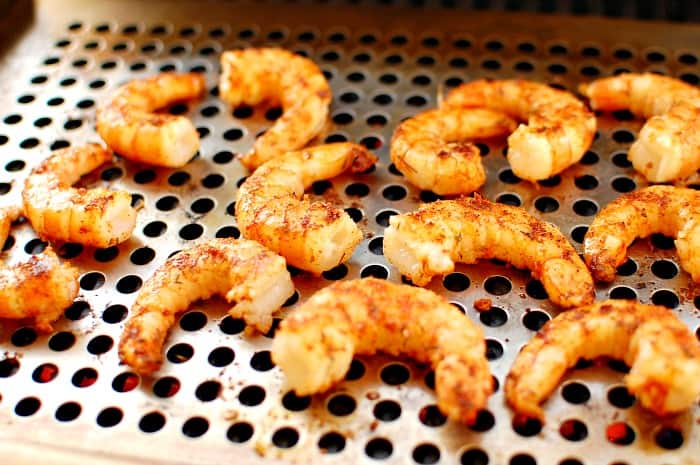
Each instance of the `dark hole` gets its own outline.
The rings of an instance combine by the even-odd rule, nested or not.
[[[507,169],[499,173],[499,180],[507,184],[514,184],[518,183],[522,180],[514,174],[511,169]]]
[[[75,342],[75,336],[69,332],[63,331],[55,334],[49,339],[48,344],[49,348],[54,351],[64,351],[72,347]]]
[[[278,447],[284,449],[293,447],[297,443],[299,438],[299,434],[294,428],[288,427],[284,427],[279,429],[273,434],[272,439],[273,444]]]
[[[163,398],[168,398],[173,396],[179,392],[181,385],[180,381],[176,377],[167,376],[159,379],[154,383],[153,387],[153,391],[156,396]]]
[[[349,415],[355,411],[356,407],[356,402],[353,397],[345,394],[339,394],[330,399],[327,406],[329,412],[336,416],[345,416]]]
[[[635,396],[631,394],[625,386],[618,386],[611,389],[608,393],[607,397],[610,404],[618,408],[625,409],[630,407],[634,404],[636,400]]]
[[[590,399],[590,392],[588,388],[584,384],[576,382],[571,382],[562,387],[562,395],[564,399],[568,402],[572,404],[582,404],[586,402]]]
[[[507,193],[499,195],[496,199],[496,202],[503,204],[512,206],[516,207],[520,206],[522,202],[518,196],[514,194]]]
[[[573,209],[575,213],[581,216],[591,216],[596,214],[598,210],[597,205],[593,202],[589,200],[581,199],[583,200],[577,200],[573,205]]]
[[[453,292],[461,292],[467,289],[470,285],[470,280],[467,276],[462,273],[455,272],[447,275],[443,280],[443,286],[447,289]]]
[[[637,300],[637,295],[635,291],[629,287],[623,286],[618,286],[610,290],[609,295],[611,299],[633,300]]]
[[[492,307],[488,310],[483,312],[479,312],[479,318],[481,322],[487,326],[492,327],[499,327],[505,324],[508,319],[508,315],[505,310],[498,307]]]
[[[673,292],[669,290],[658,290],[652,294],[651,298],[652,302],[656,305],[661,305],[671,309],[676,308],[680,303],[679,297]]]
[[[480,410],[477,415],[474,424],[469,427],[474,431],[483,432],[490,430],[495,424],[495,419],[492,413],[487,410]]]
[[[550,320],[550,317],[545,312],[537,310],[531,310],[526,313],[523,317],[523,323],[526,328],[532,331],[537,331],[542,328],[542,326]]]
[[[679,270],[676,264],[669,260],[657,260],[652,264],[651,269],[652,273],[658,277],[664,279],[670,279],[674,277],[678,274]]]
[[[93,385],[97,381],[98,377],[98,373],[95,369],[91,368],[82,368],[75,372],[72,378],[72,384],[77,387],[81,388],[85,388]]]
[[[359,379],[363,377],[365,373],[365,367],[363,363],[357,359],[353,359],[351,363],[350,367],[345,377],[346,380],[351,381]]]
[[[486,452],[481,449],[477,448],[472,448],[462,453],[460,460],[461,465],[489,465],[489,458]]]
[[[606,437],[611,442],[618,445],[628,445],[633,443],[636,437],[634,430],[630,426],[623,422],[615,422],[607,426],[606,431]]]
[[[115,377],[112,383],[112,388],[117,392],[128,392],[134,389],[138,386],[139,382],[139,378],[136,374],[129,372],[125,372],[120,374]]]
[[[368,195],[370,191],[369,185],[362,183],[354,183],[347,186],[345,190],[346,195],[351,196],[360,197],[364,197]]]
[[[525,437],[530,437],[539,434],[542,428],[542,424],[539,420],[531,418],[517,416],[513,418],[512,425],[513,430],[518,434]]]
[[[90,306],[88,302],[82,301],[76,301],[70,306],[65,310],[64,315],[69,319],[75,321],[85,318],[90,312]]]
[[[143,283],[142,279],[138,276],[134,275],[128,275],[123,277],[117,282],[116,287],[117,291],[121,293],[128,294],[133,293],[139,290]]]
[[[509,279],[505,277],[501,276],[493,276],[488,278],[484,283],[484,289],[491,294],[499,296],[507,294],[512,289],[512,285]]]
[[[369,242],[368,247],[371,253],[375,254],[376,255],[383,255],[383,237],[379,236],[374,238]]]
[[[179,232],[179,236],[183,239],[188,240],[193,240],[199,238],[203,234],[204,230],[201,225],[192,223],[185,226],[181,228]]]
[[[333,268],[322,273],[323,278],[329,280],[339,280],[344,278],[348,274],[348,269],[346,265],[340,264]]]
[[[14,411],[16,415],[24,417],[30,416],[37,412],[41,406],[41,402],[38,398],[34,397],[25,397],[18,402],[15,407]]]
[[[401,200],[406,197],[407,193],[406,189],[402,186],[398,185],[393,185],[385,188],[382,192],[383,197],[388,200],[395,201]]]
[[[390,385],[399,385],[407,382],[410,376],[409,370],[404,366],[400,364],[393,363],[386,366],[381,370],[380,375],[383,382]]]
[[[191,359],[194,354],[194,349],[190,344],[184,343],[179,343],[172,346],[167,352],[166,356],[169,361],[176,364],[183,363]]]
[[[289,391],[282,397],[282,403],[284,407],[288,410],[293,411],[302,411],[306,409],[310,406],[311,402],[311,396],[298,396],[293,391]]]
[[[37,339],[37,334],[35,330],[31,328],[27,327],[23,327],[16,330],[12,335],[11,340],[12,344],[18,347],[25,347],[32,344]],[[0,372],[2,372],[1,368]],[[1,373],[0,377],[2,377]]]
[[[65,422],[72,421],[76,419],[80,414],[82,409],[79,403],[73,402],[66,402],[58,407],[55,413],[55,417],[58,421]]]
[[[139,429],[144,432],[149,433],[153,433],[158,431],[164,427],[166,420],[165,416],[159,412],[155,411],[144,415],[139,422]]]
[[[489,361],[500,359],[503,355],[504,351],[502,344],[497,341],[493,339],[486,339],[486,356]]]
[[[391,456],[393,452],[393,447],[392,443],[388,440],[383,438],[376,438],[371,440],[366,444],[365,449],[365,454],[369,457],[378,460],[385,459]]]
[[[558,210],[559,206],[559,202],[555,199],[551,197],[545,196],[538,198],[535,202],[535,206],[537,210],[543,213],[549,213]]]
[[[219,367],[223,367],[228,365],[234,361],[235,355],[234,351],[228,347],[221,346],[212,350],[208,357],[208,361],[212,366]]]
[[[180,320],[179,324],[182,329],[188,331],[196,331],[204,327],[207,322],[207,318],[205,314],[199,311],[192,311],[183,315]]]
[[[566,439],[570,441],[581,441],[585,439],[588,435],[588,431],[585,423],[575,419],[571,419],[563,422],[560,426],[559,433]]]
[[[256,406],[263,402],[266,396],[266,391],[261,387],[256,385],[252,385],[246,387],[241,390],[238,396],[240,403],[246,406]]]
[[[589,175],[583,175],[575,179],[575,185],[579,188],[583,190],[589,190],[594,189],[599,185],[597,178],[593,176]]]
[[[88,352],[95,355],[99,355],[107,352],[111,349],[113,345],[113,341],[111,337],[106,335],[99,335],[95,337],[88,343],[87,348]]]
[[[383,266],[374,264],[373,265],[369,265],[362,269],[360,274],[362,278],[373,277],[379,279],[387,279],[389,274],[388,269]]]
[[[219,326],[222,332],[226,334],[233,335],[241,333],[245,328],[245,323],[243,319],[234,318],[230,316],[226,316],[220,323]]]

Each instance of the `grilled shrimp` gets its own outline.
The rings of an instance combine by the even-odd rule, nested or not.
[[[516,128],[516,123],[504,114],[484,109],[470,109],[448,108],[423,112],[401,123],[394,133],[391,144],[391,159],[397,167],[411,183],[424,190],[430,190],[440,195],[450,195],[471,193],[476,190],[484,183],[486,178],[479,150],[474,144],[462,142],[468,139],[483,139],[511,133]]]
[[[272,344],[272,359],[284,371],[289,383],[298,395],[305,395],[326,390],[344,377],[351,364],[353,354],[373,354],[380,351],[396,356],[404,355],[434,367],[438,406],[446,415],[455,420],[472,423],[480,409],[484,408],[493,388],[489,367],[485,355],[485,342],[481,330],[446,300],[431,291],[372,278],[335,283],[317,292],[282,322]]]
[[[690,407],[700,395],[700,345],[682,321],[665,307],[640,304],[632,301],[610,300],[564,312],[545,324],[537,334],[519,353],[506,379],[505,388],[506,400],[517,412],[526,416],[543,419],[543,411],[538,405],[550,395],[566,371],[577,363],[579,358],[592,359],[603,356],[622,360],[632,367],[625,380],[629,391],[637,396],[642,406],[658,415],[677,413]]]
[[[35,327],[41,332],[47,333],[52,331],[52,323],[58,319],[66,308],[70,306],[78,294],[79,288],[78,279],[79,271],[68,264],[61,262],[49,245],[40,255],[33,255],[28,261],[11,266],[0,265],[0,318],[19,319],[30,318],[34,320]],[[4,244],[8,236],[12,222],[20,216],[20,208],[0,208],[0,244]]]
[[[452,272],[456,262],[472,264],[481,259],[497,258],[509,262],[515,267],[530,269],[534,278],[541,280],[551,300],[558,306],[566,308],[591,303],[594,298],[594,287],[591,275],[573,247],[554,225],[534,218],[522,209],[490,202],[477,196],[435,202],[424,205],[414,212],[391,217],[390,224],[384,235],[384,255],[404,275],[420,286],[426,285],[434,276]]]
[[[460,86],[453,90],[444,101],[443,106],[465,108],[482,107],[502,112],[521,121],[527,121],[527,125],[521,124],[508,138],[508,152],[507,157],[514,173],[521,178],[533,181],[546,179],[560,172],[581,159],[592,142],[596,127],[595,117],[578,98],[567,92],[555,89],[543,84],[522,80],[500,80],[496,81],[478,80]]]
[[[332,96],[330,87],[325,77],[316,64],[309,59],[285,50],[276,48],[254,48],[224,52],[221,57],[222,73],[219,86],[221,98],[233,106],[244,104],[256,105],[264,101],[274,105],[279,104],[283,109],[283,114],[255,143],[252,151],[242,156],[240,161],[251,171],[265,162],[286,152],[300,149],[321,132],[328,118],[330,104]]]
[[[700,203],[700,193],[691,189],[660,185],[645,188],[621,196],[606,206],[594,219],[584,238],[584,258],[595,279],[601,281],[612,281],[615,277],[617,267],[627,260],[627,247],[638,237],[647,237],[654,233],[659,233],[677,238],[675,242],[682,267],[691,274],[693,280],[700,283]]]
[[[305,190],[314,182],[334,177],[348,170],[355,173],[365,171],[376,162],[376,157],[361,145],[350,143],[337,143],[318,146],[295,152],[290,152],[267,162],[256,170],[239,189],[235,212],[238,225],[245,237],[257,241],[285,257],[288,263],[317,275],[347,260],[362,237],[362,233],[347,213],[325,202],[314,202],[302,198]]]
[[[96,129],[107,145],[116,152],[128,159],[153,165],[169,167],[180,167],[185,165],[196,153],[199,148],[199,135],[193,124],[185,117],[153,112],[170,104],[199,97],[205,90],[205,81],[203,75],[198,73],[164,73],[145,79],[132,81],[116,90],[112,97],[98,107],[96,117]]]
[[[592,108],[610,111],[628,109],[633,113],[648,120],[639,133],[638,138],[629,149],[628,157],[636,170],[640,172],[651,182],[665,182],[690,176],[700,167],[700,135],[697,130],[697,126],[700,122],[700,89],[674,78],[648,73],[641,74],[627,73],[594,81],[580,86],[580,91],[589,98]]]
[[[44,239],[74,242],[96,247],[108,247],[129,240],[136,221],[136,211],[131,205],[131,194],[125,191],[114,191],[101,188],[87,189],[70,187],[84,175],[112,159],[112,152],[97,144],[88,144],[83,146],[67,148],[56,151],[33,170],[26,180],[24,189],[22,193],[25,215],[38,235]]]
[[[283,258],[252,241],[223,238],[201,243],[170,258],[144,283],[132,307],[132,317],[127,321],[119,346],[120,359],[141,374],[148,375],[158,370],[162,361],[162,349],[168,332],[177,314],[187,309],[194,300],[211,298],[214,294],[224,296],[228,302],[236,302],[229,312],[231,316],[242,319],[262,332],[268,331],[272,323],[272,315],[294,292],[294,286]]]

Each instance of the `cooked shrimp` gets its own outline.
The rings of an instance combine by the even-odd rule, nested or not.
[[[173,103],[198,98],[205,90],[204,75],[197,73],[164,73],[149,78],[132,81],[121,87],[106,101],[98,107],[96,117],[96,128],[98,133],[111,149],[128,159],[153,165],[169,167],[180,167],[185,165],[196,153],[199,148],[199,134],[189,119],[183,116],[155,113],[155,111]]]
[[[555,89],[543,84],[522,80],[501,80],[497,81],[479,80],[459,86],[448,95],[443,104],[447,107],[458,107],[465,108],[482,107],[501,112],[522,121],[527,121],[527,125],[521,124],[508,138],[508,152],[507,157],[514,173],[521,178],[533,181],[542,180],[559,173],[580,160],[592,142],[596,128],[595,116],[574,96],[568,92]]]
[[[665,182],[690,176],[700,168],[700,132],[696,129],[700,121],[700,89],[674,78],[648,73],[641,74],[627,73],[594,81],[580,86],[580,92],[589,97],[592,108],[610,111],[628,109],[633,113],[648,120],[639,133],[638,138],[629,149],[628,157],[635,169],[639,171],[651,182]]]
[[[448,108],[423,112],[402,122],[394,133],[391,144],[391,159],[397,167],[411,183],[424,190],[430,190],[440,195],[450,195],[470,193],[476,190],[484,183],[486,178],[478,147],[463,140],[469,139],[484,139],[511,133],[516,128],[516,123],[504,114],[484,109],[470,109]]]
[[[317,292],[281,323],[272,344],[272,359],[284,371],[289,383],[298,395],[305,395],[326,390],[344,377],[351,364],[353,354],[373,354],[379,351],[395,356],[403,355],[433,366],[439,408],[452,419],[472,423],[480,409],[484,408],[494,387],[485,355],[485,342],[481,330],[445,299],[427,290],[371,278],[335,283]]]
[[[420,286],[426,285],[434,276],[453,272],[456,262],[472,264],[481,259],[495,258],[509,262],[517,268],[527,268],[531,270],[533,277],[541,281],[550,298],[556,305],[566,308],[591,303],[594,298],[594,287],[591,275],[573,247],[556,227],[549,223],[536,219],[520,208],[494,203],[477,196],[435,202],[424,205],[414,212],[391,217],[390,224],[384,235],[384,255],[404,275]]]
[[[241,162],[251,171],[265,162],[286,152],[300,149],[321,132],[328,118],[330,104],[332,96],[330,87],[323,74],[314,62],[309,59],[285,50],[276,48],[253,48],[224,52],[221,57],[222,73],[219,86],[221,98],[233,106],[244,104],[255,105],[265,101],[273,105],[282,105],[283,113],[265,133],[257,139],[252,150],[241,157]]]
[[[606,206],[594,219],[584,238],[584,257],[595,279],[601,281],[612,281],[615,277],[617,267],[627,260],[627,247],[637,238],[647,237],[654,233],[659,233],[676,238],[676,246],[682,267],[691,274],[693,280],[700,283],[700,204],[700,192],[691,189],[660,185],[645,188],[621,196]]]
[[[288,263],[296,267],[319,274],[349,259],[355,247],[362,240],[362,233],[347,213],[325,202],[314,202],[302,198],[305,190],[314,182],[334,177],[348,170],[355,173],[365,171],[376,162],[376,157],[362,146],[351,143],[338,143],[317,146],[300,151],[288,153],[267,162],[256,170],[239,189],[235,212],[238,225],[245,237],[257,241],[285,257]]]
[[[40,255],[33,255],[28,261],[10,266],[0,264],[0,317],[11,319],[33,319],[35,327],[41,332],[47,333],[52,331],[52,325],[73,302],[79,291],[78,270],[66,263],[62,263],[51,248],[48,245]],[[19,208],[0,208],[0,244],[4,244],[8,236],[12,221],[18,218],[21,212]]]
[[[148,375],[158,370],[162,361],[162,349],[168,332],[177,314],[185,310],[196,300],[209,298],[214,295],[224,296],[228,302],[235,302],[228,315],[244,319],[246,323],[263,332],[268,331],[272,323],[272,313],[281,307],[294,292],[294,286],[283,258],[252,241],[224,238],[207,241],[181,252],[170,258],[144,283],[132,307],[132,317],[127,321],[119,346],[120,359],[141,374]]]
[[[640,304],[632,301],[610,300],[563,312],[547,323],[519,353],[507,377],[505,388],[506,400],[517,412],[526,416],[543,419],[543,411],[538,405],[550,395],[567,370],[576,364],[580,358],[593,359],[603,356],[622,360],[632,367],[625,381],[630,392],[637,396],[642,406],[660,416],[680,412],[692,406],[700,393],[700,345],[682,321],[665,307]]]
[[[136,222],[136,211],[131,205],[131,195],[125,191],[114,191],[101,188],[87,189],[70,187],[84,175],[112,159],[112,153],[98,144],[88,144],[83,146],[73,147],[56,151],[33,170],[26,180],[24,189],[22,193],[25,215],[38,235],[44,239],[74,242],[96,247],[109,247],[129,239]]]

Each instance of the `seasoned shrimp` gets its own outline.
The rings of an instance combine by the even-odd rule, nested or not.
[[[641,74],[627,73],[594,81],[580,86],[580,91],[589,98],[592,108],[610,111],[628,109],[633,113],[648,120],[639,133],[637,140],[629,148],[628,157],[635,169],[643,174],[650,182],[664,182],[687,177],[700,169],[700,132],[696,129],[700,121],[700,89],[675,78],[648,73]]]
[[[443,106],[465,108],[482,107],[502,112],[521,121],[527,121],[527,125],[521,124],[508,138],[508,152],[507,157],[514,173],[521,178],[533,181],[546,179],[560,172],[581,159],[592,142],[596,128],[595,116],[573,95],[565,91],[555,89],[543,84],[522,80],[500,80],[496,81],[478,80],[460,86],[453,90],[444,101]]]
[[[353,354],[373,354],[379,351],[395,356],[404,355],[424,363],[430,363],[435,370],[435,383],[439,408],[450,418],[468,423],[473,423],[479,410],[484,408],[494,387],[485,355],[485,341],[481,330],[445,299],[430,291],[373,278],[336,282],[317,292],[281,323],[272,344],[272,359],[284,371],[289,383],[298,395],[305,395],[326,390],[343,378],[351,364]]]
[[[544,411],[538,405],[550,395],[567,370],[575,365],[580,358],[593,359],[603,356],[622,360],[632,367],[625,381],[630,392],[637,396],[642,406],[658,415],[677,413],[690,407],[700,395],[700,345],[682,321],[665,307],[639,304],[633,301],[611,300],[563,312],[545,324],[537,334],[519,353],[506,379],[505,392],[507,402],[520,414],[542,420]]]
[[[205,90],[204,75],[197,73],[163,73],[149,78],[132,81],[121,87],[106,101],[98,107],[96,117],[96,128],[98,133],[111,149],[128,159],[153,165],[169,167],[180,167],[185,165],[196,153],[199,148],[199,135],[189,118],[167,114],[153,113],[157,110],[177,102],[194,99],[202,95]]]
[[[219,86],[221,98],[233,106],[244,104],[255,105],[265,101],[273,105],[280,104],[283,109],[283,114],[262,136],[257,139],[252,150],[241,157],[241,162],[251,171],[265,162],[286,152],[300,149],[320,133],[324,127],[328,118],[330,104],[332,96],[330,87],[325,77],[315,63],[309,59],[285,50],[276,48],[253,48],[224,52],[221,57],[222,73]]]
[[[73,147],[56,151],[33,170],[26,180],[22,194],[25,214],[37,234],[44,239],[74,242],[96,247],[109,247],[125,241],[130,237],[136,221],[136,211],[131,205],[131,195],[125,191],[114,191],[101,188],[87,189],[70,187],[84,175],[112,159],[112,153],[98,144],[88,144],[83,146]]]
[[[78,270],[66,263],[62,263],[51,248],[48,245],[40,255],[33,255],[28,261],[11,266],[0,265],[0,318],[19,319],[30,318],[34,320],[35,327],[42,333],[52,332],[52,325],[73,302],[79,291]],[[12,222],[20,216],[20,208],[0,208],[0,244],[5,244]]]
[[[338,143],[317,146],[300,151],[288,153],[267,162],[256,170],[239,189],[235,212],[238,225],[245,237],[257,241],[285,257],[288,263],[317,275],[347,260],[362,237],[362,233],[347,213],[325,202],[314,202],[302,198],[305,190],[314,182],[334,177],[348,170],[355,173],[366,171],[376,162],[376,157],[361,145],[350,143]]]
[[[536,219],[520,208],[494,203],[477,196],[435,202],[424,205],[414,212],[391,217],[389,226],[384,233],[384,255],[404,275],[420,286],[426,285],[434,276],[453,272],[456,262],[472,264],[481,259],[495,258],[510,262],[514,267],[530,269],[534,278],[540,279],[551,300],[558,306],[566,308],[591,303],[595,297],[592,277],[573,247],[556,227],[549,223]]]
[[[242,319],[262,332],[268,331],[272,323],[272,313],[281,307],[294,292],[294,286],[283,258],[252,241],[222,238],[207,241],[181,252],[170,258],[144,283],[132,307],[132,317],[127,321],[119,346],[120,359],[141,374],[148,375],[158,370],[162,361],[162,349],[168,332],[177,314],[185,310],[196,300],[209,298],[215,294],[224,296],[228,302],[236,302],[229,312],[231,316]]]
[[[584,238],[584,258],[595,279],[601,281],[612,281],[615,277],[617,267],[626,261],[627,255],[627,248],[635,239],[649,236],[654,233],[659,233],[676,238],[676,246],[682,267],[691,274],[693,280],[700,283],[700,204],[700,192],[691,189],[660,185],[645,188],[621,196],[606,206],[594,219]]]
[[[484,109],[470,109],[448,108],[423,112],[401,123],[394,133],[391,144],[391,159],[397,167],[411,183],[424,190],[430,190],[440,195],[450,195],[470,193],[476,190],[484,183],[486,178],[478,147],[470,143],[462,142],[468,139],[484,139],[511,133],[516,127],[516,122],[501,113]]]

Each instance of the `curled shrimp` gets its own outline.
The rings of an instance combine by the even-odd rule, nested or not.
[[[696,172],[700,167],[700,134],[697,127],[700,122],[700,89],[675,78],[648,73],[627,73],[597,80],[580,86],[580,91],[590,99],[590,104],[594,109],[609,110],[630,110],[633,114],[649,119],[640,131],[637,140],[629,147],[628,157],[636,170],[640,172],[651,182],[665,182],[687,177]]]
[[[47,246],[40,255],[32,255],[28,261],[11,266],[0,264],[0,318],[19,319],[30,318],[34,320],[35,327],[41,332],[47,333],[52,331],[52,325],[73,302],[79,291],[78,270],[66,263],[61,262],[51,247]],[[20,216],[20,208],[0,208],[0,244],[5,243],[11,227],[11,223]]]
[[[366,171],[376,162],[376,157],[361,145],[350,143],[337,143],[318,146],[295,152],[290,152],[267,162],[256,170],[239,188],[235,211],[237,224],[245,237],[256,241],[285,257],[288,263],[296,267],[319,274],[349,259],[355,247],[362,239],[361,231],[347,213],[325,202],[314,202],[302,198],[305,190],[314,182],[334,177],[348,170],[355,173]]]
[[[467,139],[484,139],[511,133],[516,128],[516,123],[504,114],[484,109],[471,109],[447,108],[423,112],[402,122],[394,133],[391,144],[391,159],[397,167],[411,183],[424,190],[430,190],[440,195],[450,195],[470,193],[478,189],[485,181],[486,177],[482,163],[479,149],[474,144],[463,142]]]
[[[109,247],[125,241],[130,238],[135,225],[137,213],[131,205],[131,194],[125,191],[115,191],[101,188],[87,189],[70,187],[84,175],[112,159],[112,152],[97,144],[88,144],[83,146],[73,147],[56,151],[33,170],[26,180],[22,195],[25,215],[38,235],[44,239],[73,242],[96,247]]]
[[[477,80],[460,86],[453,90],[444,101],[443,106],[464,108],[483,107],[504,113],[520,121],[527,121],[527,125],[521,124],[508,138],[508,159],[514,173],[521,178],[532,181],[542,180],[559,173],[580,160],[592,142],[596,127],[596,121],[594,116],[581,101],[568,92],[555,89],[543,84],[524,80]]]
[[[693,281],[700,282],[700,232],[700,193],[692,189],[660,185],[649,187],[620,196],[608,205],[595,217],[584,238],[584,257],[595,279],[601,281],[612,281],[616,275],[616,269],[627,259],[627,248],[635,239],[649,236],[654,233],[659,233],[676,238],[675,243],[682,267],[691,274]]]
[[[128,159],[153,165],[169,167],[180,167],[185,165],[196,153],[199,148],[199,134],[189,119],[183,116],[155,113],[155,111],[174,103],[200,97],[205,90],[205,81],[203,75],[198,73],[163,73],[149,78],[132,81],[121,87],[106,101],[98,107],[96,117],[96,128],[98,133],[111,149]]]
[[[515,411],[528,417],[543,419],[543,412],[539,404],[550,395],[567,370],[575,365],[580,358],[593,359],[604,356],[623,361],[632,367],[625,380],[629,391],[637,396],[642,406],[658,415],[677,413],[691,407],[700,393],[700,345],[682,321],[665,307],[640,304],[634,301],[610,300],[564,312],[547,322],[534,338],[525,345],[518,355],[506,379],[505,394],[508,403]]]
[[[236,302],[229,312],[232,317],[244,319],[246,323],[263,332],[269,331],[272,323],[272,315],[294,292],[294,286],[283,258],[252,241],[222,238],[204,242],[181,252],[170,258],[144,283],[132,307],[132,316],[127,322],[120,341],[119,352],[121,360],[129,365],[138,373],[148,375],[158,370],[162,362],[162,349],[168,332],[177,314],[185,310],[196,300],[209,298],[214,295],[223,295],[228,302]]]
[[[286,152],[300,149],[320,133],[327,122],[332,95],[330,87],[325,77],[316,64],[309,59],[285,50],[276,48],[253,48],[224,52],[221,57],[222,73],[219,86],[221,98],[233,106],[244,104],[255,105],[265,101],[273,105],[282,105],[283,113],[267,131],[256,140],[252,150],[239,159],[251,171],[265,162]]]
[[[391,217],[389,227],[385,230],[383,243],[385,257],[404,275],[420,286],[426,285],[434,276],[453,272],[456,262],[472,264],[481,259],[495,258],[509,262],[517,268],[529,268],[534,278],[540,279],[552,302],[565,308],[591,303],[594,298],[594,287],[591,275],[573,247],[555,226],[535,218],[520,208],[494,203],[477,196],[435,202],[421,206],[417,211]]]
[[[473,423],[479,410],[484,408],[494,387],[485,355],[485,341],[481,330],[445,299],[430,291],[373,278],[336,282],[317,292],[282,322],[273,340],[272,359],[284,372],[290,385],[299,396],[323,391],[344,378],[354,354],[373,354],[379,351],[395,356],[403,355],[425,363],[429,363],[434,367],[438,406],[450,418],[468,423]]]

